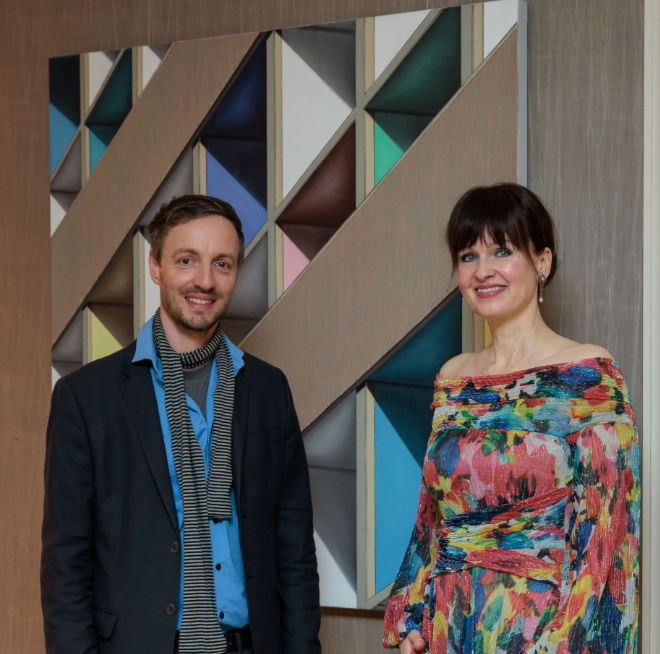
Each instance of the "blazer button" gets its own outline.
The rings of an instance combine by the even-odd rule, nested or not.
[[[168,603],[165,608],[165,612],[169,615],[174,615],[176,612],[176,606],[172,603]]]
[[[178,553],[179,551],[179,544],[177,541],[173,541],[169,544],[169,548],[172,553]]]

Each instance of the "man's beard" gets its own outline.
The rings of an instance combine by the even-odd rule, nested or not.
[[[200,289],[187,289],[183,292],[169,290],[164,295],[162,299],[163,309],[176,324],[185,329],[198,332],[206,332],[218,325],[225,312],[226,307],[221,305],[211,315],[193,315],[191,320],[186,314],[183,308],[175,301],[179,298],[185,303],[185,295],[192,293],[201,293]],[[216,302],[220,302],[223,298],[222,294],[212,293],[214,294],[204,293],[208,295],[212,295]]]

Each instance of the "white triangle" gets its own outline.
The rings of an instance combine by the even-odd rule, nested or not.
[[[355,608],[357,604],[357,596],[355,591],[316,531],[314,531],[314,536],[320,585],[320,602],[322,606]]]
[[[167,51],[169,46],[144,46],[142,49],[142,89],[145,88],[158,67],[159,67]]]
[[[488,56],[508,32],[518,21],[518,0],[496,0],[498,1],[484,3],[484,58]]]
[[[344,120],[352,109],[283,39],[282,46],[282,160],[283,197],[287,194]]]
[[[374,74],[376,79],[392,60],[430,12],[426,10],[409,12],[375,17],[374,24]]]
[[[110,71],[119,52],[118,50],[110,50],[106,51],[88,52],[88,99],[87,97],[88,106],[92,105],[97,95],[104,83]]]

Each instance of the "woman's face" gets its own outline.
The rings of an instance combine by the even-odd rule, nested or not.
[[[547,276],[549,272],[551,259],[550,250],[546,248],[540,255],[533,255],[533,265],[526,253],[507,242],[505,247],[495,243],[490,235],[486,234],[470,247],[459,252],[457,269],[458,285],[461,292],[471,310],[485,319],[497,319],[513,317],[521,313],[537,302],[538,274],[541,272]]]

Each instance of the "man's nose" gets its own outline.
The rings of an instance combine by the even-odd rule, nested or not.
[[[199,288],[208,291],[214,289],[215,283],[211,265],[202,265],[197,268],[194,280],[195,285]]]

